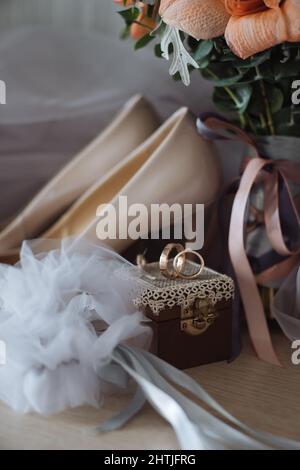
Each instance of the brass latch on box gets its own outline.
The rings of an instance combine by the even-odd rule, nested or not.
[[[210,302],[207,300],[197,299],[192,306],[188,307],[182,307],[181,316],[181,330],[187,334],[195,336],[203,334],[214,322],[218,316]]]

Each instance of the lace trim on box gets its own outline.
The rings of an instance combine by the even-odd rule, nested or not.
[[[169,280],[163,277],[159,271],[157,263],[147,265],[147,270],[145,276],[152,285],[141,292],[134,300],[134,304],[138,307],[145,307],[149,306],[154,314],[159,314],[159,312],[166,308],[172,308],[176,306],[190,307],[196,299],[208,299],[213,306],[222,300],[229,301],[234,297],[235,286],[233,281],[230,277],[218,273],[212,270],[205,268],[200,278],[194,281],[174,280]]]

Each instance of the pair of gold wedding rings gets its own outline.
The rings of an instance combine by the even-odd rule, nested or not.
[[[197,252],[189,249],[185,249],[183,245],[174,243],[169,243],[163,250],[161,255],[159,264],[161,273],[166,277],[170,279],[175,279],[179,278],[187,280],[191,280],[199,278],[203,270],[205,265],[203,257]],[[200,263],[196,271],[191,273],[185,271],[188,256],[194,256]],[[172,271],[170,268],[170,255],[175,251],[177,253],[172,263]]]

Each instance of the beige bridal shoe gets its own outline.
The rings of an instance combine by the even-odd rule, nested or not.
[[[84,237],[94,241],[104,239],[97,226],[102,213],[105,209],[105,204],[109,203],[118,208],[119,195],[126,196],[128,205],[139,203],[149,208],[152,203],[162,204],[163,203],[198,204],[202,203],[208,205],[214,201],[220,188],[220,169],[218,160],[211,143],[202,139],[196,132],[195,119],[190,114],[186,108],[182,108],[170,118],[150,137],[109,173],[91,188],[44,234],[44,238],[59,239],[69,236],[77,238]],[[133,241],[129,238],[123,239],[106,239],[105,242],[118,252],[125,250]],[[126,217],[127,213],[120,216]],[[101,211],[100,205],[104,205]]]
[[[158,126],[158,117],[149,103],[142,96],[136,96],[129,100],[111,124],[86,148],[82,151],[53,178],[34,198],[27,206],[0,234],[0,247],[1,261],[6,263],[21,244],[24,239],[30,239],[38,237],[68,208],[87,190],[97,181],[125,158],[134,149],[153,133]]]

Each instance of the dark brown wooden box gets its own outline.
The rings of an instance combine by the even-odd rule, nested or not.
[[[154,287],[148,287],[135,302],[142,308],[147,317],[152,320],[151,324],[153,332],[151,351],[159,357],[180,369],[185,369],[224,360],[229,360],[231,356],[232,340],[232,299],[234,295],[234,282],[229,278],[206,268],[198,280],[188,281],[166,279],[160,274],[157,263],[145,266]]]

